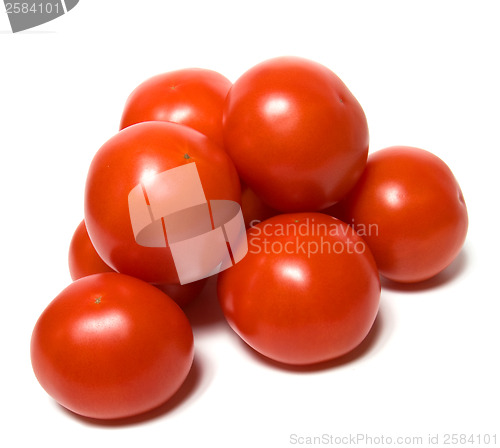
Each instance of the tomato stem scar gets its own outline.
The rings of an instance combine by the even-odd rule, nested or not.
[[[94,301],[94,303],[98,304],[101,303],[102,296],[97,297]]]

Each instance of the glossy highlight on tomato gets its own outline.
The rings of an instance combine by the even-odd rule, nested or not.
[[[359,182],[336,209],[337,216],[359,229],[364,229],[363,237],[372,251],[381,274],[387,278],[397,282],[412,283],[426,280],[436,275],[447,267],[456,257],[464,244],[468,227],[468,216],[466,204],[460,187],[450,168],[437,156],[423,149],[405,146],[395,146],[375,151],[369,156],[367,166]]]
[[[269,206],[282,212],[317,211],[330,206],[341,199],[354,185],[363,171],[368,153],[369,137],[366,117],[359,103],[343,82],[328,68],[320,64],[306,59],[294,57],[281,57],[268,60],[254,66],[237,79],[229,91],[224,108],[223,120],[224,144],[244,182]]]
[[[219,274],[217,286],[219,301],[226,319],[231,327],[245,342],[262,355],[284,364],[299,365],[313,364],[337,358],[352,350],[362,342],[372,326],[378,311],[380,296],[380,282],[376,265],[367,246],[351,227],[337,219],[320,213],[293,213],[278,215],[260,223],[248,230],[249,252],[241,262]]]
[[[153,286],[135,278],[116,273],[103,273],[85,277],[70,284],[48,305],[39,318],[34,328],[31,340],[31,360],[34,373],[44,390],[61,405],[82,416],[99,419],[114,419],[132,416],[151,410],[170,399],[183,383],[191,369],[194,353],[193,334],[188,320],[178,305],[166,295]]]

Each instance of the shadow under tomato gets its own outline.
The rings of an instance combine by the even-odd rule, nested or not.
[[[138,415],[129,417],[114,419],[96,419],[79,415],[59,405],[58,406],[61,410],[76,419],[87,425],[113,428],[114,427],[129,426],[141,424],[161,417],[172,412],[177,409],[186,404],[189,399],[196,395],[207,386],[206,383],[205,367],[204,363],[200,361],[200,357],[196,354],[190,371],[184,382],[180,388],[168,401],[156,408]]]
[[[251,358],[271,368],[294,373],[313,373],[341,367],[354,362],[366,356],[370,353],[374,352],[376,347],[387,337],[388,323],[386,307],[381,303],[377,316],[369,332],[365,338],[356,348],[342,356],[331,360],[309,365],[291,365],[273,360],[261,354],[255,350],[238,337],[240,342]]]
[[[381,282],[382,288],[393,291],[410,292],[419,292],[437,288],[450,283],[464,273],[469,264],[469,257],[466,248],[464,247],[452,263],[446,268],[435,276],[427,280],[415,283],[400,283],[381,276]]]

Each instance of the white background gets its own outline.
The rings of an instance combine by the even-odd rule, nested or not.
[[[446,434],[495,434],[500,445],[499,410],[499,291],[498,182],[500,106],[498,51],[500,40],[498,2],[402,1],[223,1],[83,0],[67,15],[32,30],[12,35],[4,9],[0,5],[0,116],[1,247],[0,370],[0,446],[101,447],[108,446],[182,447],[186,446],[287,447],[299,436],[364,434],[389,437],[439,435],[442,442]],[[154,74],[185,67],[202,67],[219,71],[233,81],[256,62],[285,54],[303,56],[327,65],[343,79],[365,109],[370,128],[372,151],[396,144],[420,146],[444,158],[460,182],[469,209],[470,227],[466,245],[457,260],[440,276],[417,287],[383,287],[379,319],[365,343],[354,353],[321,369],[283,369],[262,360],[245,347],[227,326],[209,292],[188,312],[194,326],[197,358],[192,372],[176,397],[160,410],[122,424],[97,424],[74,416],[53,402],[36,381],[30,365],[29,346],[32,328],[48,302],[70,283],[66,254],[72,233],[83,216],[83,190],[88,165],[100,145],[117,132],[123,103],[134,87]]]

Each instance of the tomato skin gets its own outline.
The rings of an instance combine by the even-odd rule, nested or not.
[[[59,294],[42,313],[34,328],[31,341],[31,361],[34,372],[41,385],[59,404],[80,415],[98,419],[115,419],[140,414],[156,407],[168,400],[182,385],[191,367],[194,355],[193,334],[187,318],[181,310],[170,298],[153,286],[134,278],[116,273],[103,273],[85,277],[72,283]]]
[[[224,314],[230,326],[246,343],[265,356],[279,362],[294,365],[314,364],[336,358],[350,351],[362,342],[372,326],[378,311],[380,295],[380,282],[378,272],[372,256],[361,238],[346,224],[332,217],[318,213],[295,213],[278,215],[258,224],[247,232],[249,239],[249,251],[245,258],[229,269],[219,274],[217,287],[219,300]],[[308,255],[302,252],[300,246],[307,247],[314,243],[323,249]],[[338,235],[327,235],[313,229],[329,228],[339,230]],[[348,247],[356,244],[360,253],[348,253]],[[327,250],[325,245],[336,245],[338,254]],[[310,231],[300,231],[300,226],[308,222]],[[290,228],[283,235],[282,228]]]
[[[153,285],[155,286],[170,297],[183,309],[193,302],[201,293],[204,288],[206,283],[208,279],[204,278],[197,281],[181,285],[173,284],[169,284]]]
[[[269,206],[265,203],[246,185],[242,183],[241,192],[241,206],[246,228],[247,229],[256,224],[280,213]]]
[[[222,119],[222,114],[225,98],[232,84],[229,80],[222,75],[212,70],[193,68],[187,68],[157,75],[145,81],[135,88],[126,101],[120,124],[120,130],[137,123],[148,121],[169,121],[183,124],[199,131],[210,138],[219,145],[223,146]]]
[[[342,219],[367,233],[363,237],[371,249],[382,275],[394,281],[408,283],[418,282],[431,278],[447,267],[457,255],[464,243],[468,227],[468,217],[466,205],[459,185],[450,169],[440,158],[429,152],[419,148],[403,146],[395,146],[376,151],[369,156],[366,169],[357,185],[339,205],[337,214]],[[371,224],[373,232],[365,231]]]
[[[224,145],[235,164],[242,179],[268,205],[282,212],[305,211],[317,211],[328,207],[341,199],[354,185],[364,169],[368,152],[369,137],[366,117],[359,103],[346,86],[331,70],[315,62],[295,57],[280,57],[260,63],[243,74],[232,86],[226,99],[223,117]]]
[[[78,226],[74,234],[70,244],[69,255],[69,271],[73,281],[93,274],[115,271],[106,264],[104,262],[97,253],[88,235],[84,220],[82,220]],[[182,308],[186,307],[198,297],[203,289],[207,279],[203,279],[185,285],[169,284],[154,285],[176,302]]]
[[[144,176],[160,173],[172,168],[195,162],[207,200],[218,199],[232,200],[239,203],[241,198],[239,179],[234,166],[227,154],[207,137],[189,127],[174,123],[160,122],[148,122],[134,125],[121,131],[110,139],[99,149],[92,162],[88,173],[85,192],[85,221],[90,238],[97,252],[104,262],[116,271],[136,277],[151,283],[162,284],[166,283],[175,284],[179,283],[170,249],[163,247],[144,247],[137,244],[134,237],[129,211],[128,196],[131,190],[144,180]]]
[[[89,275],[105,272],[114,272],[101,258],[97,253],[89,238],[84,220],[82,220],[77,227],[74,233],[70,243],[68,258],[68,262],[70,273],[72,280],[76,280]]]

